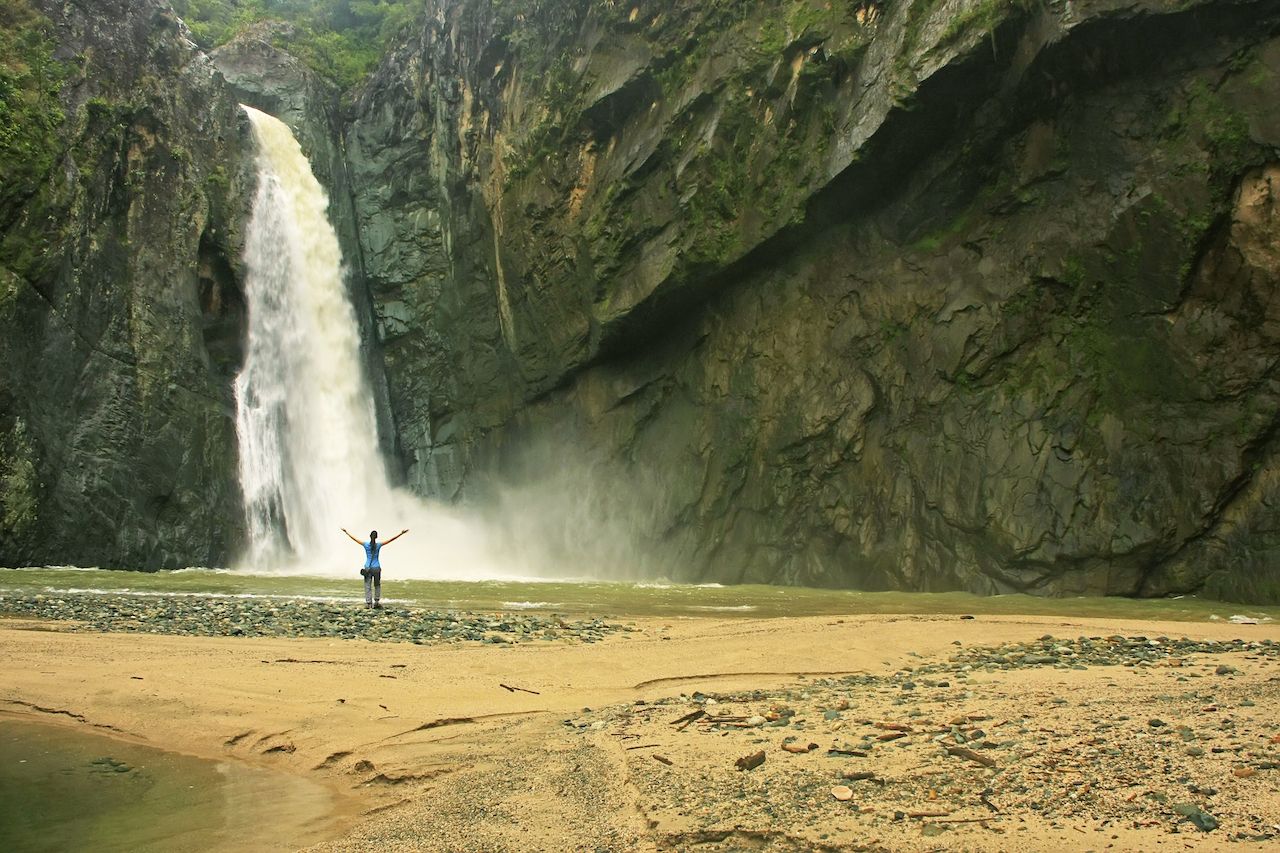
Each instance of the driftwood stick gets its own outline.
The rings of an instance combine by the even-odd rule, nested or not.
[[[994,759],[967,748],[959,746],[946,746],[946,751],[952,755],[970,760],[988,767],[996,767],[997,763]]]
[[[670,724],[677,725],[677,730],[681,731],[693,722],[705,716],[706,712],[701,708],[684,716],[670,722]]]
[[[501,683],[498,685],[509,692],[522,692],[537,695],[542,695],[537,691],[536,691],[520,687],[508,685]]]

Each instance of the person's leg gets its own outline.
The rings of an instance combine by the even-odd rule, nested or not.
[[[366,607],[373,607],[373,602],[372,592],[373,584],[373,573],[371,570],[364,578],[364,588],[366,604]]]
[[[373,588],[374,602],[373,606],[376,608],[381,608],[380,599],[380,591],[381,569],[376,569],[372,571],[373,579]]]

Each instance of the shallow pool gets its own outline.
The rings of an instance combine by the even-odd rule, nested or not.
[[[237,763],[207,760],[168,752],[70,728],[0,717],[0,850],[18,851],[260,851],[293,850],[331,835],[335,825],[336,804],[332,792],[315,782]]]

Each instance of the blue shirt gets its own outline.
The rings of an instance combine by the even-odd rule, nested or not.
[[[379,554],[382,543],[371,542],[362,543],[366,553],[366,559],[365,568],[380,569]]]

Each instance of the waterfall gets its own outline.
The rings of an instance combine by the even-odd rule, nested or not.
[[[235,383],[240,472],[249,541],[242,568],[256,571],[290,569],[307,572],[355,574],[364,554],[339,531],[344,526],[363,541],[374,528],[384,541],[405,527],[412,532],[386,550],[386,566],[398,576],[474,579],[506,575],[484,546],[483,533],[457,514],[390,487],[378,445],[373,397],[363,375],[357,318],[346,293],[339,242],[326,214],[327,199],[290,129],[278,119],[246,106],[258,148],[258,186],[246,235],[246,294],[249,320],[245,361]]]

